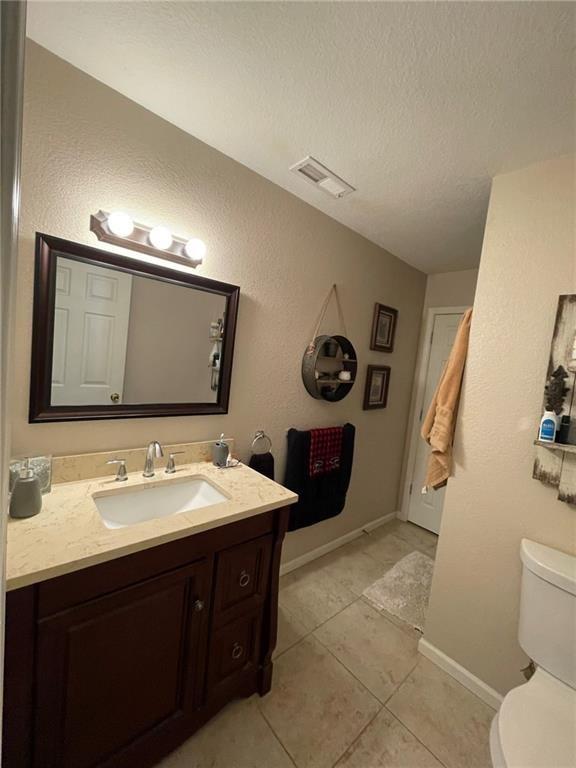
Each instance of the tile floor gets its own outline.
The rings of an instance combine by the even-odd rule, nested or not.
[[[272,691],[265,697],[256,696],[232,703],[186,743],[160,764],[159,768],[444,768],[491,768],[488,744],[489,726],[494,713],[486,704],[417,652],[419,633],[389,615],[375,610],[361,596],[364,589],[383,575],[394,563],[415,549],[434,557],[437,537],[412,524],[394,521],[281,578],[279,628]]]

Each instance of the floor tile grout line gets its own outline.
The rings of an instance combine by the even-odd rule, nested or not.
[[[348,752],[352,747],[361,737],[367,729],[382,712],[384,709],[383,705],[368,722],[361,730],[358,734],[339,756],[336,761],[332,764],[332,768],[334,768],[338,763]]]
[[[355,599],[351,602],[342,608],[337,611],[334,615],[327,619],[322,622],[312,630],[309,634],[313,634],[315,632],[323,626],[330,621],[335,618],[352,605],[357,602],[360,598],[355,597]]]
[[[374,715],[362,729],[356,738],[345,748],[332,765],[332,768],[340,760],[350,747],[385,707],[384,703],[360,680],[356,676],[341,660],[336,657],[329,647],[328,647],[318,638],[314,636],[313,638],[323,649],[327,651],[330,655],[344,671],[351,675],[370,696],[377,704],[378,708]],[[289,755],[296,768],[300,768],[299,767],[286,748],[261,709],[258,705],[259,711],[284,749]],[[289,648],[294,648],[305,640],[314,635],[314,633],[318,627],[302,638]],[[350,606],[345,606],[340,613]]]
[[[397,517],[388,521],[382,525],[378,526],[371,531],[365,531],[369,536],[374,534],[375,532],[384,530],[386,527],[390,526],[391,530],[390,532],[402,530],[401,524],[404,524],[413,530],[418,531],[418,535],[423,535],[419,532],[425,532],[425,536],[436,537],[438,540],[438,535],[429,530],[410,521],[402,520]],[[398,538],[403,538],[400,534]]]
[[[341,609],[335,614],[329,618],[324,621],[316,627],[309,631],[304,635],[283,651],[274,658],[273,661],[276,661],[288,651],[294,648],[306,639],[307,639],[312,635],[325,624],[330,621],[352,605],[361,598],[356,598],[356,599]]]
[[[359,601],[371,608],[386,620],[391,625],[403,632],[406,631],[393,621],[384,613],[378,610],[363,595],[358,595],[343,584],[339,582],[339,585],[346,589],[352,594],[354,594],[355,599],[339,610],[334,614],[309,631],[298,640],[275,657],[277,659],[281,657],[287,651],[294,647],[307,637],[308,637],[352,605]],[[380,561],[375,560],[372,556],[368,555],[373,560],[383,566],[385,564]],[[290,608],[285,608],[290,613],[294,615]],[[335,577],[331,577],[336,581],[338,581]],[[391,567],[397,563],[392,563]],[[406,624],[406,628],[411,625]],[[410,633],[405,633],[410,637]],[[295,569],[295,572],[300,569]],[[368,532],[366,535],[369,536]]]
[[[317,628],[294,644],[291,648],[294,648],[312,635],[314,640],[325,650],[329,653],[329,654],[343,670],[356,680],[356,681],[364,690],[377,703],[378,708],[375,714],[363,728],[358,736],[362,733],[375,718],[384,709],[385,705],[349,668],[339,659],[335,655],[328,646],[327,646],[318,638],[314,634],[319,627]],[[356,737],[343,751],[338,757],[333,766],[338,762],[358,737]],[[275,733],[276,737],[280,740],[280,737]],[[262,712],[263,717],[268,721]],[[346,609],[345,607],[339,613]],[[273,727],[268,723],[271,728]]]
[[[431,555],[430,552],[425,545],[418,545],[413,542],[403,538],[392,531],[386,535],[390,535],[401,541],[408,546],[414,547],[414,551],[418,551],[422,554],[424,554],[435,560],[435,555]],[[380,565],[389,565],[390,561],[384,561],[380,560],[371,553],[361,549],[362,552]],[[392,567],[403,558],[398,558],[398,560],[393,561],[389,567]],[[372,534],[368,532],[367,536],[370,537]]]
[[[414,639],[420,639],[424,634],[419,632],[407,622],[402,621],[398,616],[398,624],[390,618],[391,615],[383,609],[378,609],[369,599],[362,595],[359,599],[365,604],[381,616],[391,625],[395,627],[404,633],[409,637],[412,637],[412,632],[414,632]]]
[[[407,632],[387,615],[378,610],[365,599],[363,593],[359,595],[326,569],[326,566],[320,566],[319,570],[323,570],[344,590],[353,595],[354,599],[331,616],[309,630],[295,642],[275,657],[275,661],[279,659],[287,652],[311,637],[323,647],[340,667],[354,679],[378,705],[377,710],[358,734],[339,756],[333,764],[333,768],[361,737],[367,729],[384,710],[413,736],[419,744],[445,768],[445,764],[410,729],[406,724],[391,711],[387,705],[414,671],[420,660],[418,656],[409,670],[395,686],[384,702],[366,686],[357,676],[316,634],[318,630],[351,606],[359,602],[368,607],[380,616],[389,624],[405,634],[407,638],[411,638],[411,633]],[[258,710],[292,763],[298,768],[298,765],[260,708]],[[358,553],[366,556],[377,565],[392,568],[401,558],[393,562],[382,562],[360,547]],[[400,536],[395,537],[426,555],[431,556],[429,551],[424,548],[404,539]],[[285,610],[298,621],[297,617],[286,606]],[[360,541],[363,537],[358,537],[353,543]],[[368,532],[364,532],[367,538],[372,535]],[[348,545],[344,545],[338,550],[342,550]]]
[[[384,618],[391,624],[396,627],[402,629],[384,613],[382,613],[362,594],[358,595],[345,585],[339,582],[339,585],[351,593],[355,597],[352,601],[340,609],[334,614],[323,621],[312,629],[307,632],[306,636],[314,632],[329,621],[330,621],[351,605],[359,601],[361,601],[370,607]],[[302,624],[289,608],[284,607],[284,610],[286,610],[293,615],[300,624]],[[408,628],[410,625],[404,622]],[[393,562],[391,567],[396,564]],[[280,600],[279,596],[279,604],[281,605]],[[334,576],[334,580],[338,581]]]
[[[414,664],[404,678],[395,687],[392,693],[388,696],[386,700],[383,704],[385,707],[390,700],[399,690],[409,677],[414,671],[420,660],[417,655],[417,657]]]
[[[351,602],[344,606],[331,616],[323,621],[319,624],[309,631],[307,633],[304,637],[307,637],[329,621],[336,617],[350,606],[362,598],[357,597],[354,593],[350,594],[354,594],[354,598]]]
[[[295,760],[290,753],[268,719],[261,708],[258,699],[256,702],[257,709],[262,718],[269,728],[275,738],[279,743],[283,751],[284,751],[295,768],[299,768]]]
[[[426,554],[433,559],[435,559],[435,551],[432,555],[430,551],[432,547],[437,545],[437,540],[428,544],[418,544],[413,541],[403,537],[399,533],[392,531],[387,535],[392,535],[406,544],[421,552],[422,554]],[[371,558],[376,559],[374,556],[367,552]]]
[[[375,531],[380,532],[388,526],[393,525],[396,521],[390,521],[370,532],[364,530],[362,535],[325,554],[315,560],[309,562],[302,565],[295,569],[290,573],[297,573],[298,571],[311,564],[319,561],[343,550],[353,544],[357,544],[365,536],[367,538],[374,537]],[[404,538],[392,530],[386,535],[391,535],[424,554],[431,556],[427,548],[429,545],[419,545]],[[360,551],[367,556],[373,561],[380,565],[393,567],[400,559],[393,561],[382,561],[362,549]],[[325,566],[320,566],[320,570],[324,570]],[[343,585],[348,591],[352,591],[347,587]]]
[[[418,654],[413,665],[403,678],[394,687],[394,689],[390,695],[384,701],[372,691],[368,687],[348,666],[340,659],[336,655],[332,649],[321,641],[319,637],[313,638],[318,641],[344,668],[348,672],[379,702],[384,708],[392,697],[405,682],[416,668],[420,659]]]
[[[340,613],[348,607],[359,600],[362,600],[364,603],[369,605],[391,624],[402,630],[404,629],[398,626],[395,622],[390,619],[388,615],[377,610],[364,596],[364,594],[358,595],[354,592],[336,577],[326,571],[327,574],[342,587],[355,596],[355,599],[341,609],[335,614],[322,622],[311,630],[306,633],[303,637],[307,637],[333,618],[334,618]],[[393,562],[384,562],[377,559],[362,549],[361,552],[367,556],[373,561],[379,565],[384,566],[390,565],[391,569],[401,558]],[[337,552],[352,544],[358,541],[363,537],[359,537],[352,542],[348,542],[332,552]],[[411,546],[414,546],[416,550],[421,551],[416,545],[403,539],[399,536],[395,536]],[[374,530],[380,531],[387,526],[392,524],[395,521],[391,521],[382,526]],[[373,532],[366,532],[362,533],[368,538],[373,535]],[[309,564],[306,564],[295,570],[293,573],[297,573],[297,571]],[[286,652],[284,650],[281,655],[280,653],[276,658],[278,658]],[[325,557],[334,553],[326,553],[328,554],[321,557]],[[287,607],[286,609],[289,613],[293,613]],[[324,565],[319,570],[325,570]],[[392,531],[388,535],[395,535]],[[290,648],[297,644],[295,642]],[[427,554],[426,552],[422,552],[423,554]],[[289,651],[289,648],[285,649]],[[320,561],[322,558],[319,558]]]
[[[376,700],[384,706],[414,670],[419,660],[418,656],[410,670],[395,687],[394,690],[386,700],[386,702],[382,702],[355,674],[352,670],[347,667],[322,640],[315,635],[316,631],[333,619],[356,603],[361,602],[373,610],[389,624],[400,632],[404,633],[403,629],[399,627],[393,622],[366,603],[360,597],[343,608],[331,617],[303,636],[277,656],[272,661],[276,661],[284,655],[288,651],[300,644],[311,636],[334,657],[338,663],[356,679]]]
[[[318,638],[314,637],[315,640],[337,661],[339,665],[355,679],[370,695],[380,705],[378,709],[382,709],[385,705],[356,675],[353,671],[348,668],[334,653],[333,651]]]
[[[377,696],[336,656],[334,652],[317,637],[315,633],[326,624],[351,606],[360,601],[374,611],[386,621],[391,626],[406,634],[407,638],[412,636],[385,614],[379,610],[364,597],[364,593],[358,595],[354,592],[336,576],[326,571],[334,581],[337,581],[341,587],[354,595],[354,599],[331,616],[320,623],[275,657],[276,660],[311,636],[326,650],[337,661],[339,665],[351,675],[381,706],[379,711],[385,707],[390,712],[386,705],[394,695],[405,682],[415,669],[420,659],[417,658],[410,670],[394,688],[394,689],[384,702]],[[417,544],[402,537],[392,530],[387,533],[394,536],[409,546],[414,547],[414,550],[430,556],[427,545]],[[370,537],[375,538],[374,531],[363,531],[362,535],[343,545],[321,557],[318,560],[340,551],[352,544],[357,544],[365,535],[368,540]],[[398,560],[385,562],[376,558],[371,554],[360,547],[360,552],[379,565],[392,567],[403,558],[398,558]],[[373,530],[380,532],[389,525],[393,525],[395,521],[391,521]],[[305,566],[301,566],[293,571],[296,573]],[[320,566],[319,570],[325,570],[327,566]],[[285,609],[292,614],[289,608]],[[407,628],[411,625],[406,624]]]
[[[396,714],[389,709],[387,705],[384,705],[384,709],[404,728],[415,738],[418,743],[422,745],[426,751],[432,755],[444,768],[449,768],[443,760],[415,734]]]
[[[400,682],[395,685],[391,694],[383,701],[360,680],[357,676],[342,660],[337,657],[330,647],[325,644],[320,638],[314,637],[340,664],[347,671],[379,702],[383,708],[387,703],[403,684],[412,673],[416,667],[420,659],[417,657],[414,664]]]
[[[295,647],[299,644],[304,640],[308,638],[312,635],[319,629],[327,623],[336,617],[352,605],[359,601],[361,598],[356,597],[353,601],[342,608],[338,610],[338,612],[324,621],[320,624],[309,631],[295,642],[275,657],[272,661],[275,661],[285,654],[288,651]]]
[[[388,522],[381,526],[379,526],[372,531],[363,530],[362,534],[351,541],[344,544],[314,560],[304,564],[290,572],[294,573],[312,563],[320,561],[324,558],[339,552],[349,546],[360,542],[363,537],[375,539],[375,531],[382,532],[387,526],[394,525],[397,519]],[[413,547],[417,550],[424,554],[430,555],[426,548],[428,545],[419,545],[403,537],[393,530],[390,530],[387,535],[392,535],[406,544]],[[384,562],[376,558],[371,554],[361,549],[362,553],[366,555],[372,560],[380,565],[388,565],[389,561]],[[397,560],[392,562],[391,567],[396,564]]]

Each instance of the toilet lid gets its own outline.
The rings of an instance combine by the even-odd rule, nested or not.
[[[507,768],[576,768],[576,691],[539,668],[529,682],[510,691],[505,697],[498,714],[498,732],[501,751]]]

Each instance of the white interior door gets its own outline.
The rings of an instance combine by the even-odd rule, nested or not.
[[[122,402],[130,307],[132,277],[122,272],[59,257],[57,264],[51,401],[52,405],[108,405]]]
[[[411,489],[407,519],[435,533],[439,533],[445,493],[445,488],[430,490],[425,494],[420,493],[424,485],[427,464],[430,448],[418,433],[416,453],[411,482]],[[425,387],[423,405],[420,415],[420,423],[428,409],[445,365],[453,345],[462,313],[437,314],[434,319],[433,331]]]

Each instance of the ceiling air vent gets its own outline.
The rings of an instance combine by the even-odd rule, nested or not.
[[[290,170],[318,188],[335,198],[341,198],[356,190],[353,187],[327,168],[312,157],[307,155],[307,157],[290,167]]]

